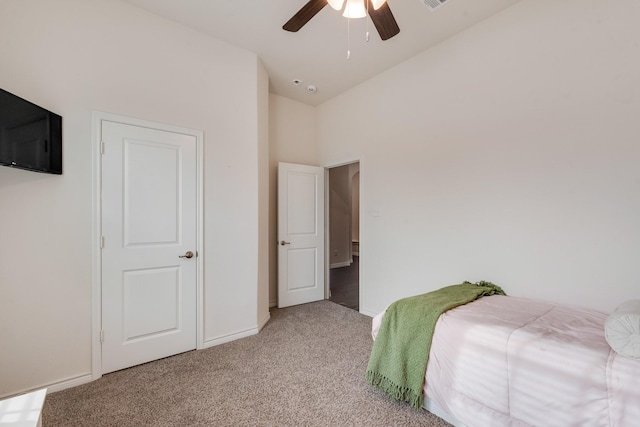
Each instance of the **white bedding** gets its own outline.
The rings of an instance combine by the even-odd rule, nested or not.
[[[640,359],[640,300],[630,300],[620,305],[605,321],[605,338],[614,351],[624,356]]]
[[[624,357],[613,351],[604,338],[605,314],[591,310],[514,297],[490,296],[446,312],[438,320],[428,361],[424,391],[426,396],[449,414],[467,426],[640,426],[640,361]],[[373,318],[372,333],[375,340],[384,312]]]

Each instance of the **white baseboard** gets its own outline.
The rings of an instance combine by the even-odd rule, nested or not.
[[[92,374],[88,374],[80,376],[55,383],[51,384],[47,386],[48,392],[49,393],[55,392],[85,384],[93,381],[93,377]]]
[[[20,391],[7,396],[0,396],[0,398],[10,397],[45,388],[47,388],[47,394],[67,389],[91,382],[94,380],[93,375],[89,373],[57,382],[42,385],[32,388]],[[257,328],[253,328],[206,341],[204,343],[203,349],[211,347],[238,339],[250,336],[255,335],[263,328],[270,319],[270,314],[268,314],[260,323]]]
[[[335,268],[346,267],[350,266],[352,262],[350,261],[345,261],[343,262],[329,264],[331,269]]]
[[[215,346],[229,342],[234,341],[238,339],[247,337],[255,335],[259,332],[259,328],[255,327],[257,328],[253,328],[243,331],[241,331],[223,336],[217,338],[206,340],[204,342],[203,349]]]
[[[359,312],[364,315],[371,317],[375,317],[378,313],[373,312],[365,308],[363,308],[361,307]]]
[[[85,374],[79,376],[56,382],[52,383],[43,384],[39,386],[31,388],[18,391],[9,395],[4,396],[0,396],[0,400],[1,399],[7,398],[35,391],[45,388],[47,389],[47,394],[59,391],[77,386],[91,382],[93,379],[92,374]]]
[[[263,328],[267,323],[270,319],[270,313],[267,313],[267,314],[263,319],[258,325],[258,331],[261,331]]]

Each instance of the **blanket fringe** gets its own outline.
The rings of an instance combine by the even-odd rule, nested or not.
[[[422,393],[417,394],[412,390],[406,387],[399,386],[388,378],[373,371],[367,370],[366,373],[366,378],[369,384],[380,389],[381,390],[390,397],[398,401],[407,402],[416,410],[421,410],[423,406],[424,400]]]

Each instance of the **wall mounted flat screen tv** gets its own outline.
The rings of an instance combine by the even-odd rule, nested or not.
[[[62,117],[0,88],[0,165],[40,172],[55,174],[62,174]]]

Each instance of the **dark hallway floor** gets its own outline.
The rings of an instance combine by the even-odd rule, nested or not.
[[[349,266],[330,269],[330,286],[331,294],[330,301],[358,311],[359,309],[359,256],[353,256],[353,263]]]

